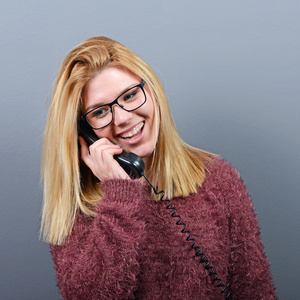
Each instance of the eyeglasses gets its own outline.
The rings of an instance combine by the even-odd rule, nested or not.
[[[107,104],[98,106],[85,114],[81,116],[93,129],[100,129],[108,125],[112,122],[113,118],[113,113],[112,106],[116,104],[117,105],[126,111],[130,112],[135,110],[142,106],[146,101],[146,95],[144,89],[145,82],[143,79],[142,83],[134,86],[125,91],[113,101]]]

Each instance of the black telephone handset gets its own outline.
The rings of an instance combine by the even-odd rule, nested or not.
[[[133,153],[122,153],[118,155],[114,155],[114,157],[120,165],[132,179],[139,178],[143,175],[145,167],[144,161],[137,155]],[[94,132],[90,126],[84,120],[80,120],[78,124],[78,135],[83,137],[85,140],[88,146],[89,146],[99,139],[99,138]]]

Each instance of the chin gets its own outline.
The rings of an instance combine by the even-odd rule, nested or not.
[[[153,147],[149,147],[147,150],[147,148],[139,149],[135,149],[135,152],[133,149],[132,153],[133,152],[142,158],[145,159],[149,157],[153,154],[154,149]]]

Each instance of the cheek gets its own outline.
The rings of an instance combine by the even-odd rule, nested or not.
[[[100,138],[106,138],[110,139],[110,138],[112,134],[111,135],[111,130],[108,128],[104,128],[99,130],[94,130],[95,134]]]
[[[156,131],[158,130],[159,126],[159,118],[157,118],[158,114],[158,111],[157,106],[156,108],[152,99],[151,100],[149,107],[149,119],[151,120],[152,130],[152,131],[155,136],[157,135]]]
[[[146,115],[148,119],[150,119],[153,123],[153,121],[155,118],[155,112],[154,103],[151,97],[147,93],[147,100],[144,106],[145,112]]]
[[[152,102],[148,109],[148,119],[150,127],[149,130],[149,134],[148,136],[151,147],[153,148],[152,151],[155,149],[158,138],[159,124],[159,120],[156,120],[156,114],[154,106]]]

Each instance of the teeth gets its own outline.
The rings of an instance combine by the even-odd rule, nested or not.
[[[137,126],[133,128],[133,130],[122,135],[120,136],[125,139],[129,139],[134,136],[141,130],[144,125],[143,121],[142,123],[138,124]]]

